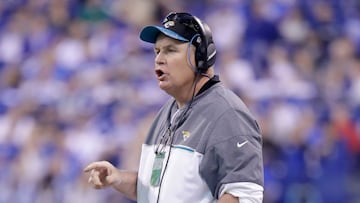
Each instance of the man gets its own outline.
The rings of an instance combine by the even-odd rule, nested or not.
[[[142,148],[139,170],[135,172],[118,170],[107,161],[95,162],[84,168],[85,172],[90,172],[89,182],[96,188],[111,186],[128,197],[141,203],[150,202],[173,203],[182,202],[187,203],[230,202],[262,202],[263,196],[263,179],[262,142],[259,126],[242,101],[232,92],[224,87],[220,81],[218,76],[214,75],[214,66],[216,55],[216,50],[209,27],[196,17],[186,13],[170,13],[164,20],[161,26],[147,26],[140,32],[140,37],[143,41],[154,43],[155,59],[155,72],[160,88],[173,97],[161,109],[157,115],[150,129],[145,143]]]

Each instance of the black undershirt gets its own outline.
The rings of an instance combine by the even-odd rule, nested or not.
[[[207,81],[201,88],[197,94],[198,95],[210,88],[212,86],[219,82],[220,82],[219,76],[217,75],[215,75]]]

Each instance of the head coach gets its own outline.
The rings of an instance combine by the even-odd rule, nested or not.
[[[262,139],[259,125],[240,98],[230,90],[225,87],[214,72],[214,65],[216,58],[216,49],[209,26],[197,17],[187,13],[170,13],[163,21],[161,26],[152,25],[144,27],[139,35],[141,40],[154,44],[155,62],[154,71],[160,88],[172,97],[159,110],[150,128],[145,142],[142,147],[140,163],[138,171],[126,171],[117,169],[110,163],[106,161],[100,161],[89,164],[84,170],[90,173],[89,181],[96,189],[111,186],[128,197],[140,203],[182,203],[239,202],[243,203],[254,202],[262,202],[263,196],[263,178]]]

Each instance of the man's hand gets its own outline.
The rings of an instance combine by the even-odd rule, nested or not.
[[[93,187],[97,189],[101,189],[106,187],[111,186],[115,189],[123,194],[128,198],[133,200],[137,200],[137,172],[133,171],[118,170],[117,168],[110,163],[106,161],[101,161],[97,162],[94,162],[88,165],[83,171],[90,174],[88,181]]]
[[[106,161],[100,161],[98,162],[94,162],[88,165],[84,170],[84,172],[89,173],[90,171],[90,175],[88,181],[88,182],[92,184],[94,188],[99,189],[109,186],[114,185],[112,184],[120,182],[120,177],[118,169],[115,167],[110,163]]]

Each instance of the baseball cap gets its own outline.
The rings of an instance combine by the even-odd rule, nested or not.
[[[140,33],[140,39],[146,42],[155,43],[158,36],[161,33],[171,38],[181,41],[186,42],[190,42],[194,35],[198,34],[196,26],[192,15],[188,13],[178,13],[172,12],[165,17],[162,23],[162,26],[152,25],[144,27]]]

